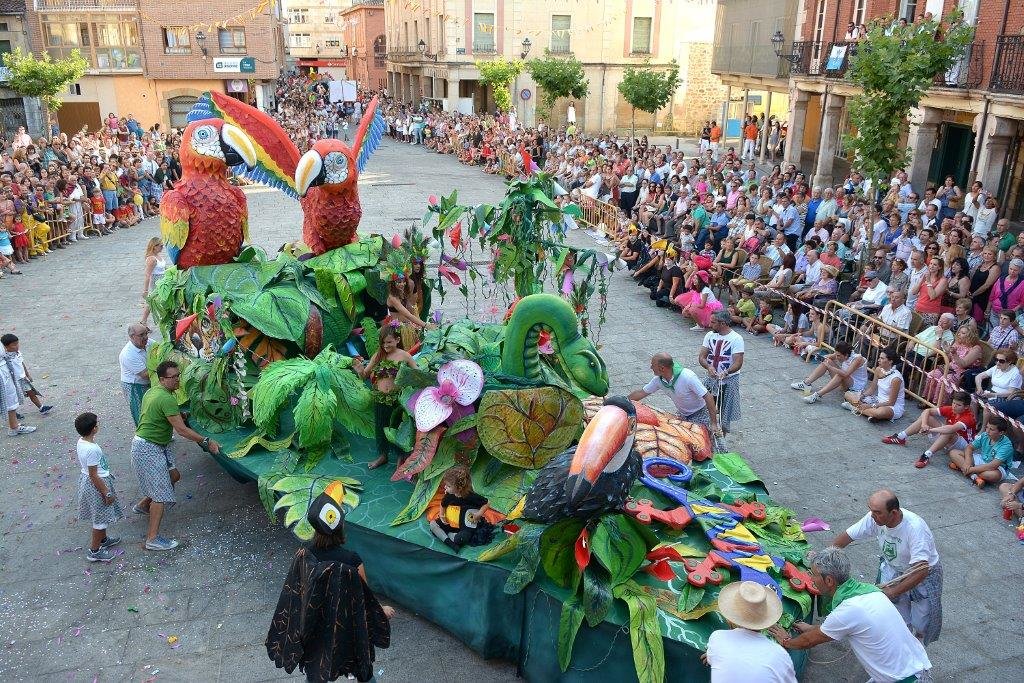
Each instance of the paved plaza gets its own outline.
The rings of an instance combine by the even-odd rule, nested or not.
[[[138,490],[128,457],[132,426],[120,389],[117,354],[126,341],[125,326],[140,317],[144,243],[159,230],[151,219],[138,227],[55,252],[0,283],[0,332],[15,331],[37,386],[56,409],[45,419],[28,410],[26,422],[40,427],[36,433],[15,438],[0,436],[0,532],[0,681],[253,681],[289,679],[269,661],[262,645],[271,613],[297,541],[267,518],[253,484],[238,485],[192,443],[174,442],[181,474],[178,505],[165,518],[165,534],[188,541],[184,548],[166,554],[142,551],[143,520],[133,515],[112,531],[124,537],[124,554],[108,565],[85,563],[82,547],[89,533],[74,504],[78,475],[72,419],[86,409],[100,415],[99,441],[107,452],[123,502],[135,502]],[[775,500],[803,517],[822,517],[838,532],[864,514],[867,495],[881,485],[893,487],[904,506],[920,514],[933,529],[945,568],[944,627],[941,639],[929,648],[935,681],[1004,681],[1018,678],[1024,649],[1019,566],[1024,550],[1000,515],[994,491],[980,492],[946,469],[944,457],[920,471],[912,463],[927,442],[916,439],[907,449],[879,444],[892,427],[870,425],[840,408],[835,397],[807,407],[788,383],[805,376],[808,366],[762,339],[748,338],[742,381],[743,417],[728,438],[728,446],[743,453],[763,478]],[[461,203],[495,202],[503,192],[502,180],[421,149],[386,141],[362,176],[363,231],[394,234],[423,216],[426,196],[458,190]],[[649,358],[654,351],[668,351],[692,368],[702,334],[690,331],[677,314],[655,307],[624,273],[614,274],[601,342],[613,393],[625,393],[649,380]],[[513,663],[483,660],[435,626],[400,609],[392,624],[392,648],[378,652],[378,682],[515,681]],[[301,215],[297,203],[262,187],[248,191],[252,239],[271,251],[300,236]],[[867,677],[847,647],[832,644],[812,650],[804,681],[862,683]],[[851,555],[862,578],[874,579],[877,548],[859,543]],[[594,246],[591,238],[579,230],[569,236],[574,244]],[[387,569],[366,556],[369,579]],[[814,545],[824,545],[833,535],[811,534]],[[671,407],[662,397],[653,397],[657,407]]]

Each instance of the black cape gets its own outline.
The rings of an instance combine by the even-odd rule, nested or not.
[[[269,656],[277,666],[290,673],[297,667],[313,681],[332,681],[348,674],[354,675],[359,681],[369,681],[373,674],[376,647],[387,648],[390,643],[390,624],[380,604],[355,568],[336,561],[321,562],[306,548],[297,552],[283,586],[265,644]]]

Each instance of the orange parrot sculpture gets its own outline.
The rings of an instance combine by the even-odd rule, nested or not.
[[[245,176],[276,188],[294,198],[299,198],[303,213],[302,237],[305,244],[316,255],[357,241],[357,229],[362,213],[357,184],[359,175],[371,155],[379,145],[385,129],[384,120],[377,110],[378,102],[376,96],[367,106],[355,135],[352,147],[341,141],[333,139],[318,140],[306,154],[301,154],[284,129],[269,115],[221,93],[212,92],[203,96],[196,107],[204,107],[210,114],[244,130],[256,149],[257,161],[253,169],[235,169]]]
[[[256,164],[256,149],[242,130],[218,118],[191,120],[184,131],[180,147],[181,178],[172,190],[164,194],[161,204],[161,233],[170,261],[179,268],[228,263],[238,254],[244,241],[248,239],[248,215],[246,198],[240,190],[228,182],[228,168],[241,165],[252,167]]]

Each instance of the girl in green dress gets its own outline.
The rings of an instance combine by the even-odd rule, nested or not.
[[[401,348],[401,324],[395,320],[386,319],[380,326],[379,335],[379,348],[367,364],[357,359],[352,366],[362,378],[369,378],[374,388],[376,439],[379,457],[369,465],[369,469],[374,469],[388,463],[389,455],[396,449],[386,436],[385,428],[391,426],[394,413],[397,407],[398,395],[395,385],[395,378],[401,365],[405,364],[412,368],[417,367],[411,355]]]

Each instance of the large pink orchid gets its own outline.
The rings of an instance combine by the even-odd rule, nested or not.
[[[438,426],[452,415],[455,403],[461,406],[469,406],[480,396],[484,382],[484,375],[480,366],[475,362],[463,359],[449,361],[438,370],[438,386],[422,390],[416,400],[414,407],[416,427],[419,432],[427,432]]]

